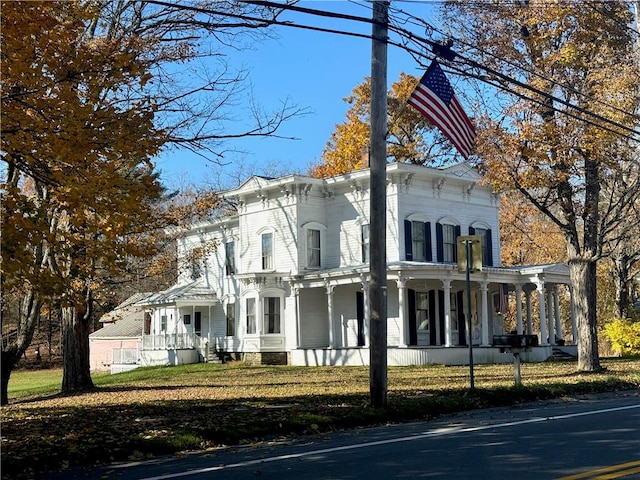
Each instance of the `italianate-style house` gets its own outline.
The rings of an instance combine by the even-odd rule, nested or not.
[[[542,361],[560,349],[571,352],[576,336],[568,269],[561,264],[501,268],[498,216],[499,197],[481,183],[479,173],[464,164],[442,169],[396,163],[387,165],[387,211],[385,232],[369,229],[369,169],[324,179],[293,175],[276,179],[254,176],[239,187],[221,194],[232,209],[232,213],[190,228],[179,243],[177,252],[183,266],[188,258],[190,268],[181,270],[178,283],[166,291],[155,293],[139,302],[146,313],[137,357],[140,364],[170,364],[232,358],[253,362],[304,365],[361,365],[369,363],[369,246],[372,235],[387,235],[388,365],[468,363],[468,342],[472,342],[475,363],[509,362],[513,359],[491,344],[494,336],[509,333],[538,335],[538,344],[522,356],[527,361]],[[466,272],[458,267],[458,236],[481,236],[482,269],[470,274],[470,296],[466,294]],[[471,311],[471,329],[467,329],[466,314]]]

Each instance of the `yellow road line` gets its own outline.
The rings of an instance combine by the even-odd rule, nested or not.
[[[608,480],[620,478],[625,477],[632,474],[640,473],[640,467],[637,467],[632,469],[626,470],[622,470],[617,472],[595,477],[596,480]]]
[[[588,471],[568,476],[558,478],[555,480],[569,480],[592,479],[596,479],[600,480],[620,478],[635,473],[640,473],[640,460],[625,463],[601,468]]]

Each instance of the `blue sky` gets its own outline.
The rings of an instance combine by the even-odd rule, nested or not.
[[[371,72],[371,41],[366,39],[277,25],[275,32],[278,38],[265,41],[251,50],[234,53],[231,59],[234,65],[247,67],[254,96],[266,111],[276,110],[285,99],[301,108],[306,108],[310,111],[308,115],[291,120],[280,131],[280,135],[299,138],[292,140],[269,138],[239,140],[227,146],[244,152],[227,155],[224,160],[231,163],[223,168],[229,173],[236,171],[243,164],[245,172],[253,168],[254,173],[262,173],[259,166],[264,165],[285,172],[306,173],[311,163],[319,161],[321,153],[336,125],[344,120],[348,105],[342,100]],[[198,185],[202,184],[204,179],[217,176],[220,168],[191,153],[179,150],[169,152],[156,160],[166,182],[174,182],[179,178]],[[289,12],[280,19],[296,23],[357,32],[370,35],[371,25],[293,12]],[[388,46],[388,84],[397,81],[400,71],[419,76],[423,71],[411,56],[396,46]],[[305,1],[298,5],[321,10],[337,12],[371,18],[371,5],[363,1],[353,2],[343,1]],[[392,2],[392,6],[401,8],[426,19],[430,19],[435,5],[429,2]]]

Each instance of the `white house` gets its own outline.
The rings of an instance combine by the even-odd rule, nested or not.
[[[533,362],[547,359],[555,346],[575,344],[575,324],[570,307],[562,314],[560,296],[570,297],[568,269],[562,264],[501,268],[498,216],[499,197],[481,183],[479,173],[464,164],[442,169],[396,163],[387,165],[387,232],[372,232],[369,227],[369,169],[325,179],[294,175],[274,179],[254,176],[235,189],[221,193],[234,213],[189,229],[178,247],[179,258],[186,259],[195,248],[207,253],[202,261],[193,258],[191,268],[181,273],[178,284],[141,302],[152,320],[143,333],[141,351],[144,364],[205,360],[208,351],[253,362],[305,365],[361,365],[369,363],[368,338],[369,238],[384,233],[387,237],[388,365],[404,365],[429,363],[460,364],[468,363],[468,341],[472,341],[475,363],[509,362],[513,359],[492,345],[493,336],[505,334],[502,294],[508,291],[517,314],[517,334],[537,334],[540,344],[522,357]],[[483,269],[470,274],[470,306],[465,293],[466,272],[460,272],[457,263],[457,236],[480,235]],[[532,318],[531,297],[539,299],[536,318]],[[471,310],[472,332],[466,331],[465,314]]]

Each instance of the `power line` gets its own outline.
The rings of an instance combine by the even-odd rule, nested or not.
[[[506,64],[531,75],[551,83],[566,90],[630,117],[634,118],[640,122],[640,116],[600,100],[591,98],[585,94],[568,85],[563,84],[555,80],[533,71],[515,63],[501,58],[496,55],[455,38],[456,42],[499,60]],[[561,103],[590,115],[599,115],[585,109],[574,105],[564,100],[542,91],[536,91],[535,93],[541,94],[547,98]],[[406,12],[398,10],[416,21],[413,25],[420,25],[433,30],[442,35],[446,35],[442,31]],[[599,120],[614,124],[619,127],[638,135],[640,132],[613,121],[603,116],[598,116]],[[467,64],[489,71],[489,67],[485,67],[470,59],[464,59]],[[506,80],[520,83],[520,86],[532,90],[529,86],[500,73],[501,78]],[[477,76],[467,74],[460,70],[456,70],[464,76],[469,76],[485,81]],[[425,41],[432,45],[433,41],[415,36],[419,39],[416,43]],[[459,54],[455,54],[457,58],[464,58]],[[495,75],[497,71],[493,70],[489,72]],[[409,32],[410,36],[414,36],[413,32]],[[500,88],[500,85],[491,84]]]
[[[573,104],[568,101],[550,94],[520,81],[489,67],[482,65],[471,59],[455,53],[455,57],[466,65],[483,70],[494,77],[501,79],[520,88],[530,91],[539,96],[560,104],[566,107],[622,130],[638,136],[639,138],[634,138],[614,129],[564,110],[560,110],[552,105],[543,104],[548,108],[594,126],[602,128],[619,136],[638,142],[640,138],[640,131],[622,124],[596,113]],[[242,0],[246,3],[288,10],[324,17],[355,21],[370,24],[374,21],[371,18],[325,11],[268,1],[248,0]],[[471,77],[508,92],[528,101],[542,105],[542,101],[522,94],[504,84],[490,81],[487,77],[476,75],[471,75],[461,69],[448,65],[451,69],[464,76]],[[272,24],[358,37],[371,39],[370,35],[298,24],[276,20]],[[439,43],[429,39],[421,37],[406,29],[389,25],[389,29],[400,35],[404,35],[419,45],[427,45],[433,48],[442,47]],[[259,19],[226,12],[220,12],[202,8],[188,7],[203,13],[211,13],[222,14],[254,21]],[[413,50],[405,45],[389,40],[390,44],[409,51],[415,55],[429,59],[427,54]],[[623,111],[627,115],[631,117],[637,117],[633,114]],[[413,17],[403,12],[407,16]]]

